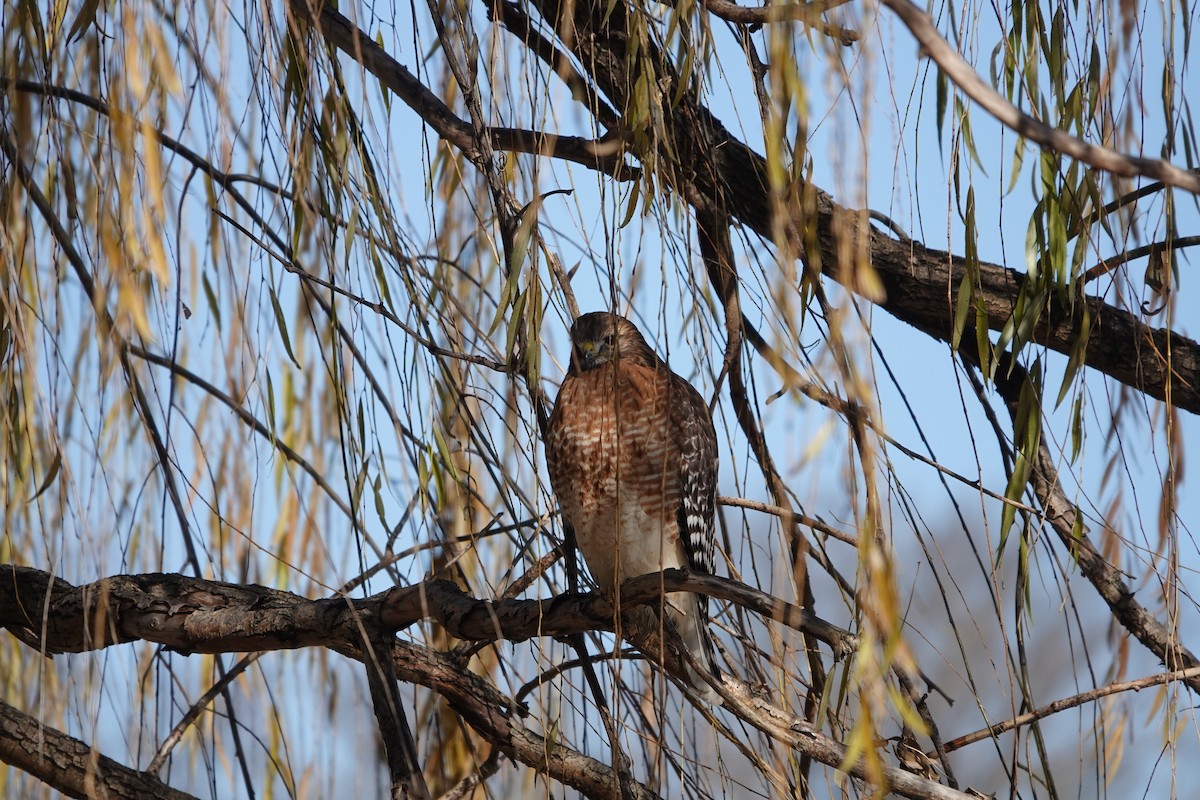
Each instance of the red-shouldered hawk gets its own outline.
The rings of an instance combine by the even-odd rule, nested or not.
[[[717,468],[717,437],[704,399],[686,380],[670,371],[631,322],[615,313],[594,312],[580,316],[571,329],[572,351],[569,369],[557,397],[546,438],[547,469],[565,520],[573,527],[577,543],[601,589],[613,597],[624,580],[672,567],[712,574],[715,548],[715,503]],[[719,678],[708,630],[708,597],[676,591],[665,598],[667,614],[693,658]],[[720,696],[688,666],[689,683],[709,703],[720,704]]]

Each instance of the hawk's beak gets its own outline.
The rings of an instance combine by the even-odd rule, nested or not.
[[[596,351],[596,344],[592,341],[586,341],[579,344],[578,348],[583,368],[588,369],[594,366]]]

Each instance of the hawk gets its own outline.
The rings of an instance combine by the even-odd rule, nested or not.
[[[649,346],[635,325],[616,313],[594,312],[580,316],[571,329],[572,349],[569,368],[555,403],[545,439],[549,480],[586,561],[601,589],[613,598],[624,580],[669,568],[688,568],[696,572],[712,574],[715,548],[715,498],[718,461],[716,432],[705,401],[693,386],[672,371]],[[664,600],[667,616],[696,663],[720,678],[708,629],[708,596],[673,591]],[[720,705],[720,696],[685,662],[690,685],[708,702]]]

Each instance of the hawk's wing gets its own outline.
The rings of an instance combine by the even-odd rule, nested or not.
[[[679,449],[678,482],[680,493],[680,504],[677,512],[680,531],[691,569],[709,574],[714,573],[715,535],[715,506],[718,460],[716,431],[705,401],[696,389],[682,377],[672,374],[670,411],[672,427]]]

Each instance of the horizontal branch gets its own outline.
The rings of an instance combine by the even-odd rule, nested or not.
[[[77,587],[38,569],[0,564],[0,627],[8,628],[23,641],[50,654],[87,651],[138,640],[152,641],[186,653],[248,652],[318,646],[338,648],[361,641],[361,625],[369,621],[386,631],[400,631],[424,619],[434,619],[456,638],[480,642],[564,636],[583,632],[614,630],[614,606],[600,594],[562,595],[545,600],[483,600],[471,597],[450,581],[437,580],[391,589],[368,598],[333,597],[314,600],[257,585],[242,585],[169,574],[119,575]],[[852,653],[857,644],[856,636],[779,599],[735,581],[676,569],[632,579],[623,587],[621,604],[627,608],[658,602],[662,591],[694,591],[727,600],[828,643],[838,659]]]
[[[314,600],[256,585],[240,585],[167,574],[116,576],[78,587],[40,570],[0,564],[0,625],[48,653],[92,650],[142,638],[185,652],[223,652],[322,646],[359,661],[365,659],[362,630],[399,630],[427,617],[437,619],[457,638],[487,641],[612,628],[613,605],[597,594],[562,596],[543,601],[483,601],[469,597],[447,580],[396,588],[362,600],[339,597]],[[394,642],[397,678],[437,691],[473,727],[517,761],[541,768],[592,797],[617,786],[610,768],[559,743],[552,747],[513,718],[513,701],[448,657],[412,643]],[[858,643],[855,637],[775,598],[730,580],[670,570],[628,581],[622,589],[622,604],[629,606],[653,602],[665,591],[700,591],[729,600],[831,642],[836,654],[845,655]],[[775,739],[833,768],[846,769],[847,748],[793,715],[768,703],[759,691],[730,678],[720,688],[728,709]],[[964,794],[893,767],[884,767],[884,774],[894,792],[917,798],[965,798]],[[869,778],[861,761],[847,770],[858,778]],[[634,786],[637,796],[652,796],[644,787]]]
[[[379,615],[388,592],[363,601],[340,598],[313,600],[255,585],[241,585],[168,574],[117,576],[77,587],[39,570],[0,564],[0,627],[9,628],[19,639],[48,653],[86,651],[141,639],[189,653],[234,652],[320,646],[364,663],[369,657],[363,645],[362,630],[384,630]],[[611,797],[618,783],[610,767],[557,741],[552,744],[514,719],[511,701],[449,656],[409,643],[393,641],[393,656],[398,679],[437,691],[467,721],[508,756],[577,789],[586,797]],[[0,758],[44,779],[38,762],[21,753],[38,747],[40,726],[13,727],[0,713]],[[183,800],[186,794],[150,791],[160,783],[151,775],[123,768],[129,781],[145,781],[146,791],[110,794],[115,797],[161,797]],[[89,780],[87,770],[65,776],[46,773],[56,788],[69,792],[75,781]],[[657,796],[638,783],[632,786],[634,798],[652,800]],[[405,589],[431,588],[427,596],[437,598],[445,581]],[[115,774],[119,765],[102,760],[105,775]],[[86,744],[76,743],[92,759],[95,753]],[[393,624],[417,620],[402,616],[391,619]],[[94,790],[72,796],[96,797]]]

